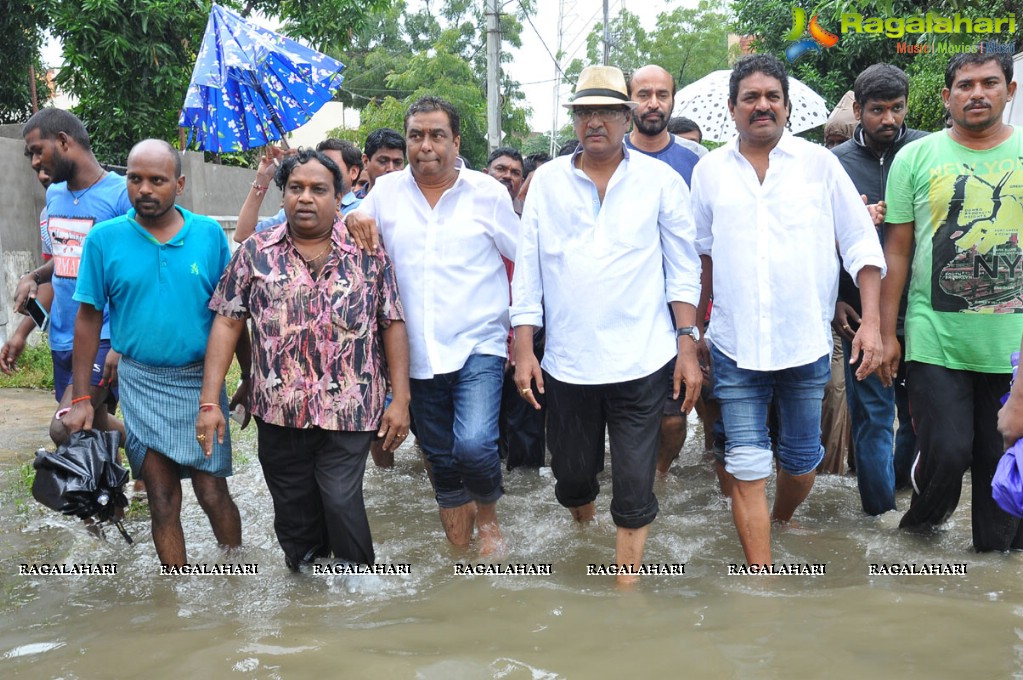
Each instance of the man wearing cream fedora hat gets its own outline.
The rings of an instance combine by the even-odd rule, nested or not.
[[[535,392],[547,394],[547,432],[557,499],[581,523],[594,519],[599,473],[603,468],[605,427],[609,434],[612,463],[611,517],[617,528],[615,569],[620,584],[635,581],[641,569],[645,540],[659,507],[653,489],[661,412],[671,384],[676,397],[684,390],[684,411],[690,411],[699,393],[702,378],[697,359],[695,309],[700,293],[700,263],[695,248],[695,227],[689,208],[689,191],[683,179],[665,163],[626,149],[623,142],[633,107],[622,71],[612,66],[589,66],[581,72],[573,100],[564,106],[572,111],[579,147],[573,155],[561,157],[538,168],[524,207],[513,286],[511,321],[516,330],[513,352],[519,393],[537,409]],[[532,332],[545,321],[548,336],[542,369],[532,352]],[[674,332],[666,303],[670,301],[679,329]]]

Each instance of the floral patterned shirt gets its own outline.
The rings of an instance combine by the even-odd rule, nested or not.
[[[252,318],[252,361],[250,411],[264,421],[279,426],[347,431],[370,431],[380,426],[387,391],[381,330],[404,318],[391,261],[382,249],[370,256],[356,247],[340,221],[336,221],[332,235],[332,251],[315,279],[294,245],[286,223],[251,237],[238,248],[210,300],[210,309],[229,318]]]

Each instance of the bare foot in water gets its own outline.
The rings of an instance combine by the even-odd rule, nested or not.
[[[580,523],[585,523],[593,521],[595,517],[595,506],[592,502],[585,505],[569,508],[571,514],[574,520]]]
[[[477,539],[480,556],[498,556],[504,554],[507,548],[502,533],[498,524],[495,522],[491,523],[481,523],[477,524]]]
[[[471,540],[474,523],[477,515],[477,504],[471,501],[460,506],[452,508],[438,508],[441,522],[448,540],[453,546],[468,546]]]
[[[619,590],[628,591],[634,590],[639,582],[640,578],[638,574],[622,574],[620,573],[616,575],[616,586]]]
[[[771,525],[780,530],[801,530],[804,528],[802,524],[795,520],[783,520],[772,518]]]
[[[495,502],[490,504],[478,503],[477,508],[476,521],[477,537],[480,555],[487,556],[498,554],[505,549],[505,545],[498,521]]]

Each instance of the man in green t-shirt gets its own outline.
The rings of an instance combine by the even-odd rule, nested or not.
[[[884,345],[882,380],[889,385],[898,367],[900,347],[895,335],[899,300],[907,275],[911,275],[906,323],[907,386],[919,448],[911,477],[914,489],[911,505],[899,526],[909,529],[928,528],[945,522],[957,507],[966,470],[972,470],[973,546],[979,551],[1023,548],[1023,533],[1018,520],[1004,512],[993,502],[990,482],[1003,448],[996,424],[999,399],[1009,388],[1011,353],[1018,349],[1023,325],[1023,166],[1023,132],[1001,122],[1003,109],[1015,92],[1010,55],[967,53],[953,56],[946,70],[943,98],[953,126],[906,146],[894,160],[886,188],[887,218],[884,249],[889,273],[882,283],[881,328]]]

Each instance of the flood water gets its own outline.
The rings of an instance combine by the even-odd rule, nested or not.
[[[365,493],[379,564],[410,564],[410,574],[386,576],[292,575],[285,567],[272,530],[272,507],[250,439],[238,441],[231,490],[241,510],[246,548],[225,558],[188,489],[183,517],[190,562],[257,564],[256,575],[161,576],[144,514],[127,523],[137,543],[130,547],[110,528],[106,544],[88,535],[80,524],[33,504],[20,511],[11,499],[15,462],[3,468],[0,540],[0,674],[5,678],[425,678],[540,678],[671,677],[712,678],[1023,678],[1023,556],[971,552],[967,486],[959,509],[945,531],[928,537],[899,533],[896,512],[875,520],[862,515],[853,477],[822,477],[797,515],[803,526],[774,533],[775,563],[825,563],[822,576],[729,576],[728,565],[743,560],[727,503],[717,494],[714,477],[703,457],[698,423],[667,479],[656,484],[662,512],[652,528],[645,563],[685,563],[685,575],[645,576],[633,591],[617,590],[612,576],[586,576],[587,565],[612,561],[614,532],[603,493],[596,526],[578,527],[555,501],[550,471],[509,473],[499,511],[510,548],[501,562],[552,564],[552,576],[455,576],[455,564],[480,561],[471,549],[463,553],[446,545],[423,466],[411,444],[399,450],[394,470],[367,469]],[[966,576],[869,576],[870,563],[966,563]],[[115,563],[117,575],[18,575],[21,564]]]

